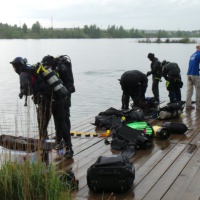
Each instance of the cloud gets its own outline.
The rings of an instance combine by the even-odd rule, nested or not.
[[[19,25],[25,23],[30,27],[38,20],[43,27],[50,27],[52,23],[55,28],[72,27],[82,27],[86,25],[96,24],[99,28],[106,28],[110,25],[122,26],[128,29],[132,28],[145,29],[160,29],[171,30],[169,29],[195,30],[199,29],[197,23],[200,18],[198,14],[200,5],[199,0],[145,0],[71,0],[48,0],[36,0],[32,1],[18,0],[1,2],[0,13],[0,18],[2,23],[15,24]]]

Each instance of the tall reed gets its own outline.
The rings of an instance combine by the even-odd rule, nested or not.
[[[56,171],[55,166],[51,165],[47,166],[41,162],[30,163],[29,161],[26,161],[22,164],[8,162],[2,165],[0,172],[0,188],[1,200],[64,200],[69,199],[67,200],[73,199],[72,188],[64,182],[60,181],[59,177],[59,173]]]

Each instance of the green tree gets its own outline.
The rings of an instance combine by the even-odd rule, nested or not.
[[[127,36],[127,30],[126,32],[122,26],[120,26],[118,30],[118,37],[121,38],[126,38]]]
[[[28,30],[27,25],[24,23],[22,27],[23,33],[25,33],[26,34]]]
[[[107,31],[110,35],[111,37],[115,38],[117,34],[116,33],[116,29],[115,25],[110,26],[112,27],[108,26]]]
[[[36,23],[35,22],[32,26],[32,32],[36,33],[40,33],[42,27],[41,26],[39,22],[37,20]]]

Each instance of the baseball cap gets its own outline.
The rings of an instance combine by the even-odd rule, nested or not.
[[[196,47],[200,47],[200,42],[198,43],[197,43]]]

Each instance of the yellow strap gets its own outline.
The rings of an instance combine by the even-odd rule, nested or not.
[[[47,71],[43,65],[39,65],[41,66],[37,69],[38,70],[36,71],[39,75],[40,71],[41,70],[45,72],[47,72]]]
[[[166,81],[166,87],[168,87],[170,83],[169,81]]]

